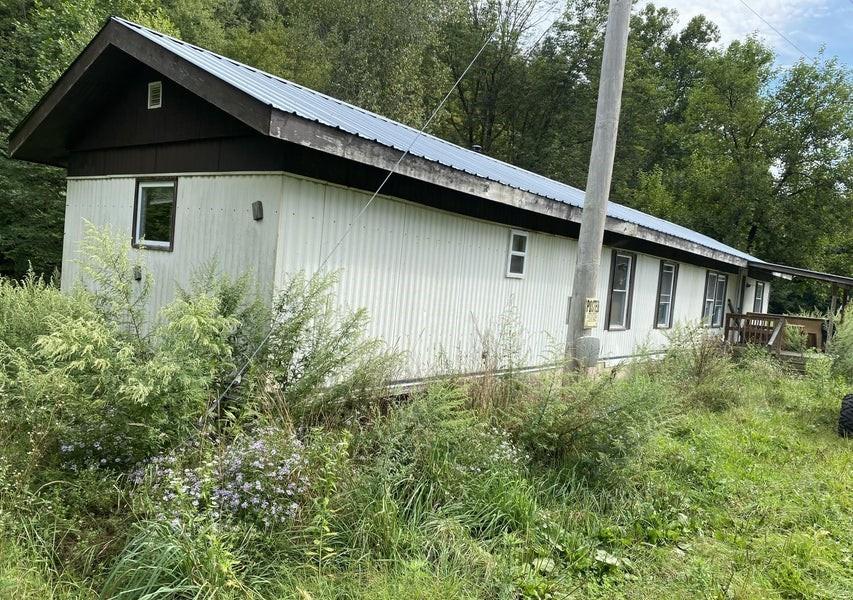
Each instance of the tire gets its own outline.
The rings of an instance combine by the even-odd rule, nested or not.
[[[849,394],[842,399],[842,401],[838,424],[838,433],[843,437],[853,437],[853,394]]]

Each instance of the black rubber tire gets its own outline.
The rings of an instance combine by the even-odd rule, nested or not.
[[[838,434],[844,437],[853,437],[853,394],[847,394],[842,400],[838,424]]]

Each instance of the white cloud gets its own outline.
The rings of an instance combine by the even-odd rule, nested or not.
[[[656,0],[655,4],[676,9],[679,14],[678,25],[683,27],[692,17],[702,14],[718,25],[721,35],[721,43],[725,44],[751,34],[756,34],[770,44],[783,60],[799,58],[800,54],[794,47],[745,6],[740,0],[719,0],[702,4],[691,0]],[[803,39],[807,40],[811,37],[810,33],[804,26],[807,21],[824,17],[828,12],[827,0],[744,0],[748,5],[772,26],[807,52],[814,52],[814,47],[803,47]]]

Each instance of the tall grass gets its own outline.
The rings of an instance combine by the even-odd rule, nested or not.
[[[0,381],[0,596],[51,598],[354,598],[769,597],[843,598],[853,586],[848,549],[853,547],[850,442],[833,435],[850,330],[840,329],[832,358],[812,361],[805,376],[792,375],[755,348],[734,360],[720,341],[695,328],[677,329],[663,359],[637,362],[595,377],[566,377],[561,373],[515,374],[512,339],[487,341],[501,351],[490,355],[482,380],[444,380],[405,397],[389,398],[382,388],[395,360],[365,334],[366,314],[332,310],[334,278],[295,276],[269,312],[258,303],[249,280],[221,279],[204,272],[149,327],[135,326],[139,298],[122,283],[109,284],[108,265],[128,266],[103,236],[97,242],[108,257],[96,263],[97,288],[64,295],[40,279],[0,285]],[[269,333],[270,344],[220,406],[215,402],[255,343]]]
[[[192,522],[178,526],[150,521],[137,524],[135,533],[110,569],[101,589],[100,597],[127,600],[152,600],[156,598],[191,598],[195,600],[219,598],[245,598],[260,597],[256,590],[270,584],[258,574],[246,575],[247,568],[246,547],[251,541],[245,535],[241,538],[231,532],[221,531],[212,523]]]
[[[829,346],[828,351],[834,360],[833,367],[834,372],[839,376],[844,378],[853,385],[853,305],[850,305],[842,316],[835,324],[836,329],[834,337]]]

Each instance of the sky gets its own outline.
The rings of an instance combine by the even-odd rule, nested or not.
[[[802,56],[800,50],[813,58],[823,44],[827,56],[836,56],[849,67],[853,67],[853,0],[712,0],[704,2],[693,0],[653,0],[653,4],[677,9],[679,16],[678,25],[682,25],[698,14],[703,14],[719,26],[722,44],[754,33],[771,45],[777,54],[777,63],[781,66],[793,64]],[[750,8],[760,15],[764,20],[752,12]]]

